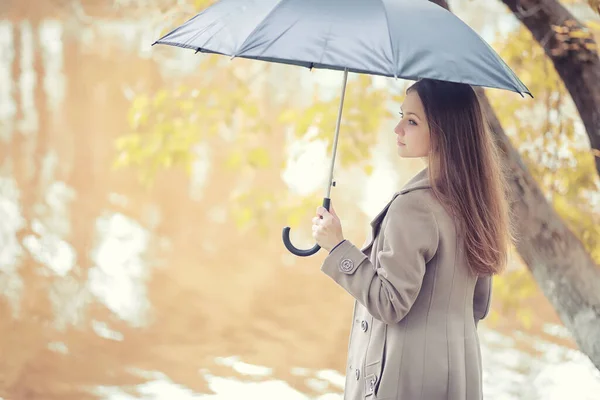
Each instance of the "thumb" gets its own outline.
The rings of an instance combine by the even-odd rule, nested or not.
[[[337,217],[337,215],[334,208],[332,203],[330,203],[329,211],[331,215],[332,214],[335,217]]]

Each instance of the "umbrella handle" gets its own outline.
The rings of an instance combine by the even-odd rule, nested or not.
[[[333,182],[333,173],[336,156],[339,133],[344,101],[347,81],[349,71],[345,67],[344,72],[342,90],[336,125],[333,146],[333,152],[331,160],[329,178],[327,185],[326,195],[323,199],[323,207],[329,211],[331,202],[330,197],[331,187],[336,185],[334,180]],[[321,248],[317,243],[313,248],[306,250],[302,250],[295,247],[290,240],[290,227],[284,227],[282,234],[284,244],[291,253],[297,256],[305,257],[310,256],[318,252]]]
[[[291,227],[284,227],[282,234],[283,242],[286,248],[293,254],[301,257],[305,257],[313,255],[319,251],[321,247],[317,243],[310,249],[306,250],[302,250],[297,248],[291,243],[290,238],[290,233]],[[323,207],[329,211],[331,199],[329,198],[323,198]]]

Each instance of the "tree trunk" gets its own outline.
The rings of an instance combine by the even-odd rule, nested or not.
[[[596,367],[600,370],[600,299],[600,270],[588,254],[580,240],[573,234],[548,202],[536,182],[528,171],[516,149],[511,144],[482,89],[477,89],[481,101],[492,131],[501,147],[503,159],[508,169],[511,194],[511,206],[518,239],[516,245],[518,251],[531,272],[540,288],[556,310],[564,325],[569,329],[581,351],[588,356]],[[430,0],[447,9],[448,5],[445,0]],[[593,93],[593,87],[600,85],[600,79],[586,89]],[[596,120],[596,134],[600,125],[600,121]],[[551,31],[549,24],[545,31]],[[599,108],[594,111],[597,117]],[[580,95],[580,101],[586,97]],[[595,92],[600,95],[600,88]]]
[[[556,310],[562,321],[572,334],[581,351],[587,355],[599,370],[600,368],[600,270],[596,265],[582,243],[566,225],[548,202],[537,184],[523,163],[517,151],[511,144],[485,95],[479,94],[491,128],[502,149],[504,160],[508,166],[513,218],[518,238],[516,245],[517,250],[533,275],[537,283]]]
[[[569,31],[584,29],[583,25],[557,0],[501,0],[530,31],[538,43],[543,47],[546,54],[552,61],[557,72],[563,81],[575,104],[587,132],[595,159],[595,163],[598,174],[600,175],[600,61],[595,44],[592,37],[584,38],[571,38],[567,35]],[[560,32],[553,30],[553,25],[562,27]]]

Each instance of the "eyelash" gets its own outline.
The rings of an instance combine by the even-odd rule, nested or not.
[[[409,119],[409,123],[412,123],[412,125],[416,126],[417,124],[413,119]],[[401,117],[402,119],[404,116],[403,112],[399,112],[399,114]]]

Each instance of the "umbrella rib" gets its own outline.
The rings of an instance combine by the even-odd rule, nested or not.
[[[528,88],[513,71],[507,64],[505,60],[498,54],[495,58],[497,63],[504,67],[505,71],[507,70],[507,74],[513,77],[513,86],[517,89],[519,94],[524,98],[523,94],[529,94],[533,99],[533,96]],[[478,35],[479,40],[481,41],[496,54],[497,54],[491,45]]]
[[[381,4],[383,8],[387,27],[389,39],[390,41],[390,46],[393,60],[393,67],[394,69],[392,74],[394,78],[397,78],[397,73],[396,69],[398,64],[397,54],[396,54],[390,28],[390,24],[389,22],[387,9],[385,5],[385,0],[380,0]]]
[[[507,64],[487,41],[484,40],[472,27],[465,23],[463,24],[474,34],[477,39],[495,55],[494,59],[496,63],[504,68],[505,70],[508,69],[507,74],[513,78],[511,83],[514,89],[523,97],[524,93],[528,94],[533,97],[527,87]],[[442,7],[445,12],[451,13],[450,11]],[[487,86],[491,88],[496,88],[496,86]]]
[[[298,21],[297,19],[295,22],[288,27],[275,38],[267,45],[265,47],[261,53],[258,57],[262,57],[262,54],[263,54],[278,40],[290,30],[295,26]]]
[[[323,59],[328,48],[330,39],[331,38],[332,24],[330,24],[329,27],[329,29],[326,37],[324,41],[324,46],[319,59],[319,64],[321,64],[323,63]]]
[[[222,30],[226,28],[226,24],[222,24],[221,28],[220,28],[215,32],[206,40],[205,40],[203,45],[202,46],[198,46],[198,48],[206,49],[206,47],[215,36],[215,35],[219,34]],[[217,21],[212,22],[214,23],[208,25],[204,30],[200,30],[189,39],[188,42],[192,42],[199,36],[204,33],[210,28],[211,28],[217,24]]]
[[[282,4],[291,0],[280,0],[271,11],[269,11],[261,21],[260,23],[256,24],[255,28],[247,36],[243,43],[241,44],[235,53],[234,56],[238,56],[240,52],[244,47],[248,41],[248,40],[258,29],[277,9],[281,7]]]

